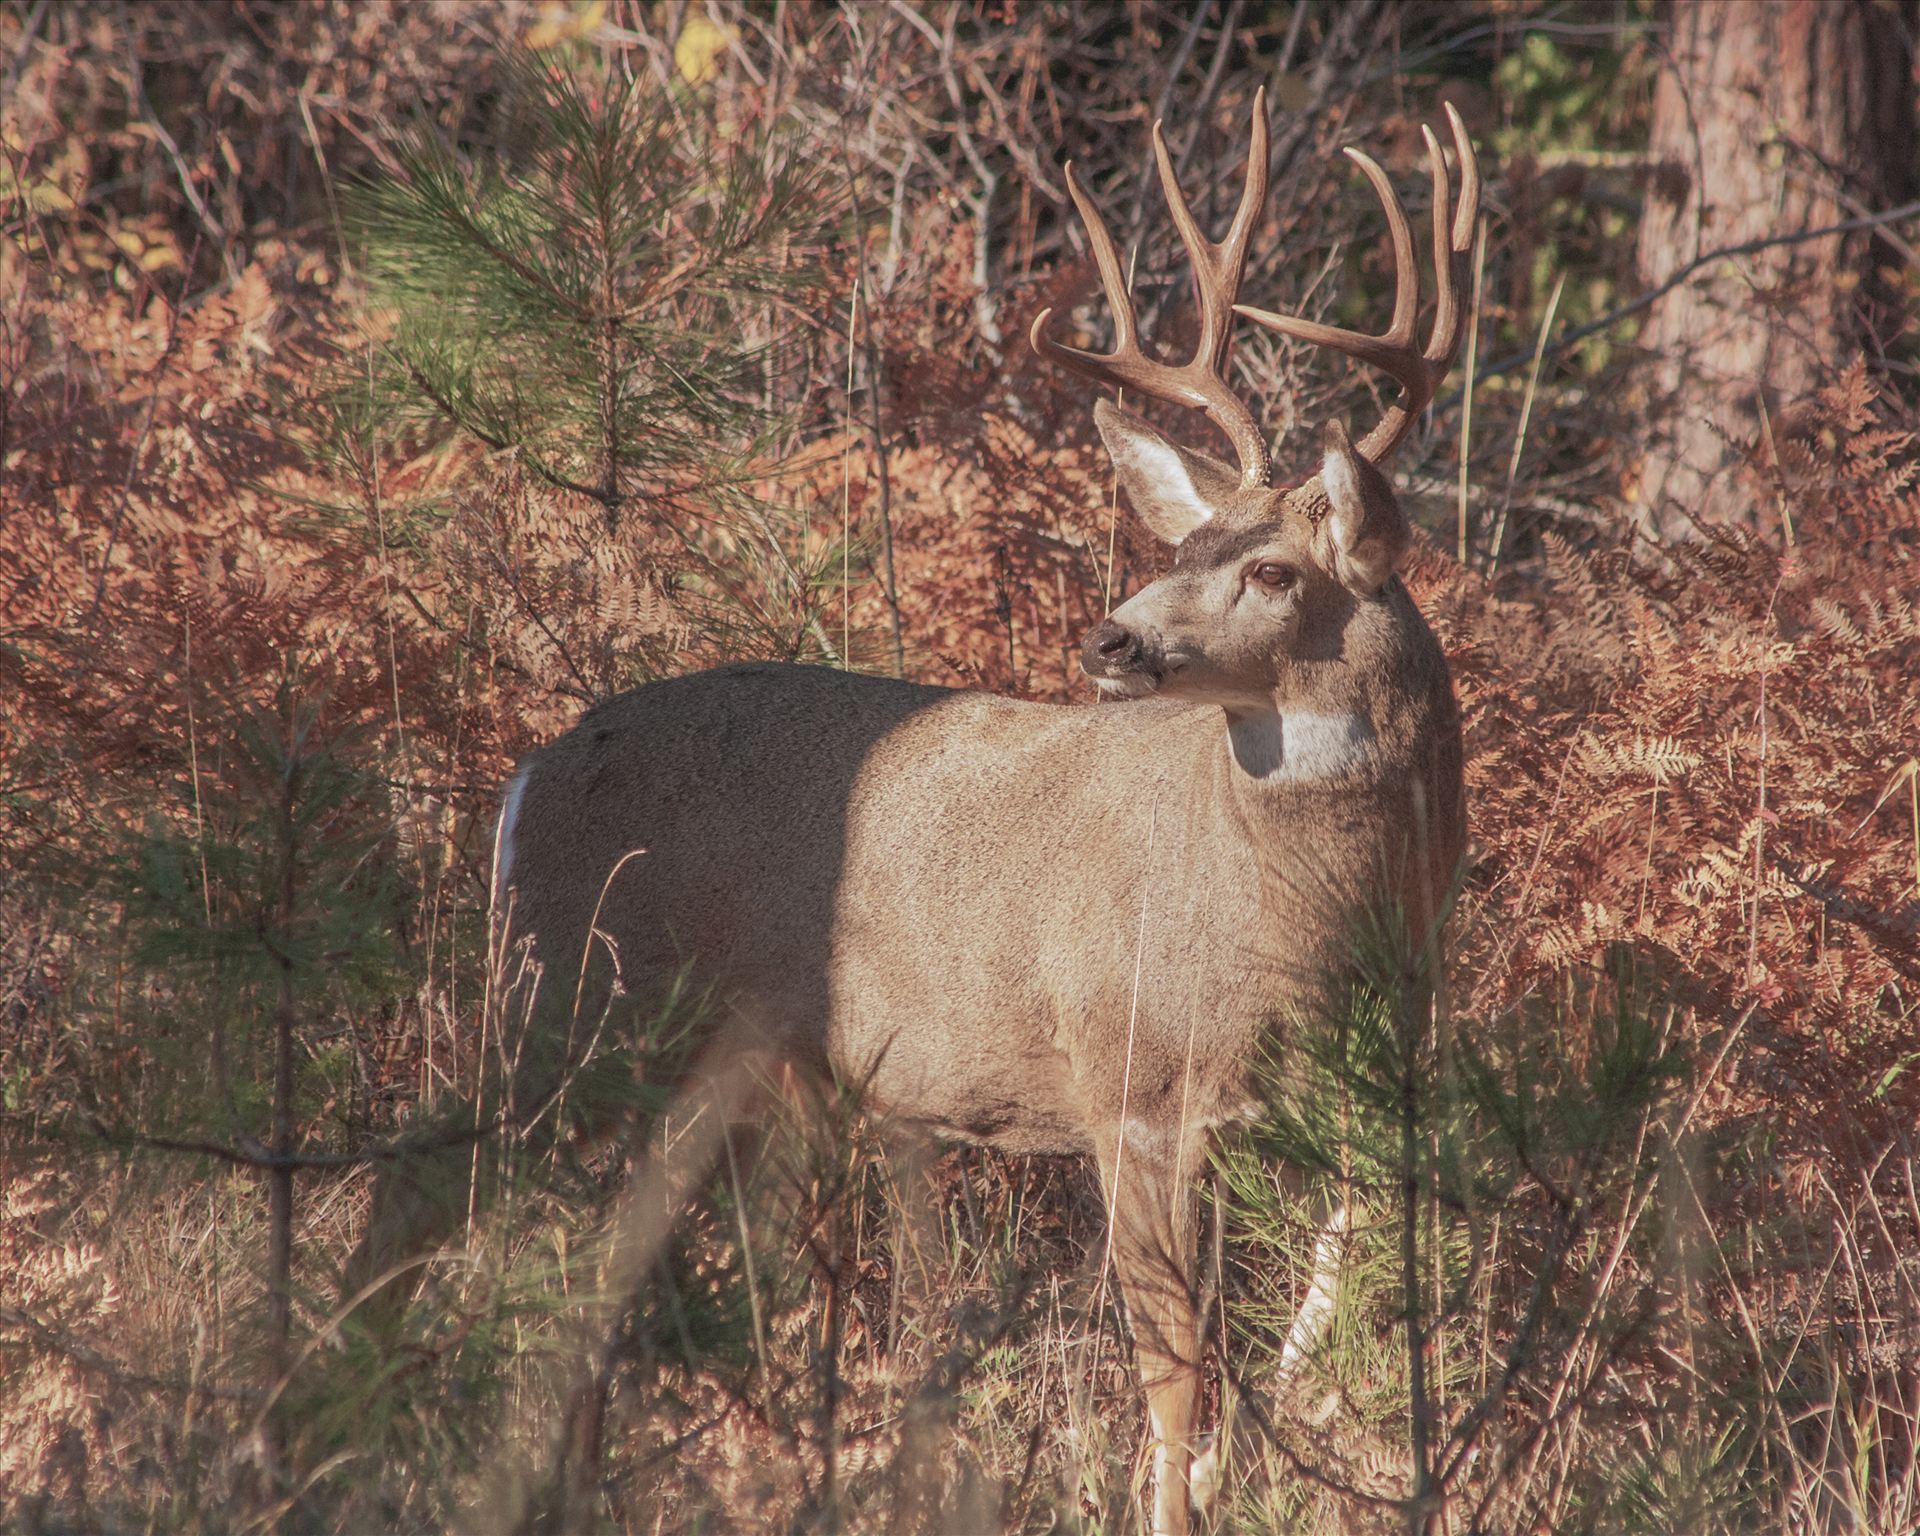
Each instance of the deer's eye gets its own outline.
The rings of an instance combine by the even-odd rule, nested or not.
[[[1292,587],[1297,580],[1297,574],[1292,566],[1276,561],[1262,561],[1255,565],[1250,572],[1252,580],[1264,589],[1273,592],[1282,592]]]

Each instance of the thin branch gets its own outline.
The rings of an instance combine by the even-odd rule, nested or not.
[[[499,1115],[475,1125],[463,1125],[425,1136],[374,1145],[353,1153],[274,1152],[250,1137],[231,1144],[207,1139],[162,1136],[118,1129],[95,1119],[91,1128],[104,1144],[117,1149],[136,1148],[204,1156],[237,1166],[266,1170],[345,1169],[404,1159],[420,1154],[466,1145],[492,1134],[507,1122]]]
[[[1556,358],[1580,342],[1642,312],[1710,264],[1770,249],[1920,218],[1920,202],[1912,202],[1884,211],[1806,230],[1758,238],[1709,251],[1688,262],[1660,284],[1613,311],[1567,331],[1547,345],[1542,356]],[[1509,355],[1478,370],[1478,381],[1530,365],[1535,355],[1532,348]],[[1433,407],[1436,413],[1454,408],[1464,396],[1457,390]]]
[[[1157,123],[1163,120],[1170,106],[1175,88],[1197,44],[1201,30],[1212,9],[1211,0],[1201,0],[1196,6],[1164,79],[1153,109],[1152,121]],[[1131,247],[1139,243],[1145,226],[1147,200],[1156,175],[1155,162],[1148,156],[1137,178],[1134,200],[1126,222],[1126,244]],[[1202,125],[1196,122],[1194,131],[1196,137]]]
[[[617,512],[618,496],[566,477],[543,462],[541,458],[523,445],[510,442],[496,432],[491,432],[467,415],[460,412],[454,402],[434,386],[419,367],[409,358],[402,356],[400,360],[412,382],[445,416],[449,422],[498,452],[513,454],[552,488],[582,496],[599,504],[609,513]]]
[[[159,118],[148,97],[144,83],[144,68],[132,41],[134,29],[129,25],[128,66],[136,107],[141,118],[156,137],[173,165],[184,196],[199,225],[215,240],[229,284],[238,284],[241,273],[232,251],[229,233],[214,216],[195,186],[192,173],[176,140]]]

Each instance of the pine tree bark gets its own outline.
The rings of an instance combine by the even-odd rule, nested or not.
[[[1661,283],[1704,251],[1836,223],[1907,200],[1914,180],[1913,0],[1672,0],[1668,56],[1656,89],[1650,147],[1659,176],[1641,229],[1638,264],[1649,285]],[[1698,522],[1759,525],[1764,508],[1737,468],[1764,435],[1789,430],[1796,407],[1868,342],[1862,302],[1873,265],[1871,235],[1831,236],[1714,263],[1658,301],[1640,338],[1651,364],[1648,443],[1631,495],[1643,527],[1656,537],[1686,537]]]

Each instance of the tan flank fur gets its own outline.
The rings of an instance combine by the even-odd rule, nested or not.
[[[1083,669],[1117,704],[1061,707],[805,665],[741,664],[651,685],[604,703],[521,767],[503,808],[498,880],[549,981],[571,994],[584,954],[617,964],[620,986],[640,999],[688,971],[712,992],[716,1031],[856,1084],[891,1118],[1013,1151],[1096,1157],[1111,1204],[1114,1264],[1128,1301],[1155,1452],[1154,1532],[1187,1531],[1201,1348],[1190,1277],[1196,1219],[1191,1187],[1212,1129],[1247,1111],[1249,1060],[1350,974],[1356,926],[1367,912],[1403,912],[1412,950],[1431,943],[1463,849],[1461,750],[1455,698],[1443,653],[1395,572],[1411,534],[1382,467],[1448,369],[1461,332],[1461,270],[1477,217],[1478,178],[1466,132],[1449,108],[1462,186],[1454,208],[1443,150],[1429,132],[1439,306],[1424,350],[1414,338],[1420,285],[1408,223],[1382,171],[1350,150],[1385,204],[1400,270],[1393,325],[1377,338],[1234,305],[1267,182],[1265,102],[1256,106],[1244,193],[1227,239],[1215,245],[1197,228],[1154,128],[1163,186],[1201,291],[1200,340],[1191,363],[1168,366],[1141,349],[1111,236],[1068,168],[1117,326],[1115,353],[1091,355],[1052,342],[1041,314],[1032,341],[1044,357],[1109,383],[1204,409],[1233,445],[1237,465],[1174,444],[1138,417],[1101,401],[1094,415],[1134,511],[1178,552],[1172,571],[1131,597],[1084,639]],[[1403,386],[1398,403],[1356,445],[1330,425],[1320,472],[1296,489],[1271,489],[1265,435],[1225,380],[1235,316],[1379,366]]]

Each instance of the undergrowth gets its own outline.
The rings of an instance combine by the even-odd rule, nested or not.
[[[1442,62],[1473,131],[1593,136],[1552,104],[1596,81],[1629,139],[1638,44],[1587,58],[1542,30],[1517,54],[1437,6],[1241,16],[1234,35],[1181,7],[1040,6],[1008,19],[714,7],[669,39],[657,6],[469,7],[459,28],[422,9],[325,4],[222,20],[212,7],[0,9],[5,179],[0,180],[0,1168],[0,1518],[29,1529],[434,1530],[536,1514],[565,1529],[1137,1530],[1146,1463],[1123,1307],[1102,1265],[1099,1193],[1082,1169],[918,1145],[841,1097],[775,1081],[627,1288],[613,1285],[628,1177],[665,1105],[671,1020],[627,1020],[580,1091],[613,1094],[640,1129],[610,1144],[495,1124],[501,1048],[524,1019],[488,913],[492,815],[514,757],[631,681],[745,652],[837,661],[1063,701],[1079,637],[1162,558],[1116,514],[1079,393],[1044,375],[1019,340],[1047,302],[1097,334],[1051,157],[1069,143],[1110,207],[1137,185],[1138,113],[1177,47],[1201,121],[1177,146],[1194,180],[1231,169],[1254,85],[1273,73],[1302,106],[1281,126],[1261,304],[1373,314],[1384,255],[1331,155],[1335,119],[1407,181],[1434,82],[1386,90],[1379,49]],[[1442,410],[1409,450],[1406,502],[1431,531],[1406,574],[1449,651],[1465,715],[1472,847],[1435,1014],[1362,997],[1216,1161],[1208,1248],[1209,1422],[1229,1421],[1227,1525],[1282,1532],[1401,1528],[1422,1461],[1448,1530],[1912,1530],[1920,1516],[1920,1169],[1920,713],[1919,510],[1908,404],[1857,363],[1749,465],[1754,525],[1656,549],[1612,532],[1605,437],[1627,415],[1623,347],[1594,343],[1540,382],[1482,381],[1457,496],[1458,411]],[[484,1186],[388,1343],[337,1298],[376,1166],[430,1155]],[[1629,263],[1619,228],[1514,198],[1493,210],[1481,346],[1531,346],[1557,262],[1581,261],[1583,311],[1605,309]],[[433,290],[516,245],[646,291],[750,227],[766,261],[734,288],[688,291],[677,333],[559,334],[556,314],[619,319],[623,298],[468,284],[488,305],[433,313]],[[635,227],[586,226],[567,178],[638,123],[674,123],[641,159],[682,192]],[[1281,427],[1369,407],[1324,361],[1249,345],[1237,366]],[[1277,1363],[1332,1200],[1352,1206],[1340,1305],[1323,1346],[1286,1380]],[[510,52],[533,50],[576,131],[570,165],[532,152]],[[1191,320],[1153,235],[1137,287],[1168,344]],[[653,348],[647,392],[607,394]]]

